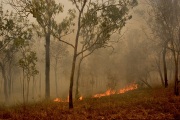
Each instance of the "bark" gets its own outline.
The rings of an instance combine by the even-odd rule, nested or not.
[[[1,62],[0,64],[2,72],[2,76],[4,80],[4,89],[5,101],[8,101],[8,96],[9,98],[8,93],[8,83],[5,70],[4,66],[3,66]]]
[[[54,71],[55,75],[55,79],[56,89],[56,97],[58,97],[58,88],[57,75],[57,59],[54,60],[56,60],[55,63]]]
[[[83,58],[81,58],[79,63],[78,66],[77,78],[76,83],[76,89],[75,98],[78,99],[79,99],[79,79],[80,77],[81,65]]]
[[[162,86],[166,86],[165,85],[164,81],[163,76],[160,65],[160,61],[157,61],[156,59],[156,63],[158,70],[159,75],[161,80]]]
[[[161,70],[158,70],[159,72],[160,77],[162,85],[162,86],[166,86],[165,85],[163,77]]]
[[[34,95],[35,97],[34,92],[36,87],[35,82],[35,76],[33,76],[33,82],[32,91],[33,97],[32,95],[33,99],[35,98]]]
[[[49,99],[50,97],[50,33],[49,31],[46,35],[46,44],[45,49],[46,53],[45,60],[46,58],[45,65],[45,95],[46,99]]]
[[[29,93],[29,88],[30,78],[27,77],[27,97],[26,95],[27,99],[26,97],[26,103],[28,103]]]
[[[73,89],[74,75],[75,70],[76,58],[76,54],[74,54],[72,66],[71,75],[70,82],[69,95],[69,109],[73,108]],[[77,49],[76,47],[74,51],[77,51]]]
[[[167,72],[166,58],[166,47],[165,45],[163,52],[163,64],[164,76],[165,88],[169,87],[168,86]]]
[[[40,75],[39,86],[39,94],[41,97],[41,73],[40,71]]]
[[[23,103],[25,106],[25,77],[24,68],[23,71]]]
[[[79,10],[78,23],[77,29],[78,27],[76,35],[75,44],[73,58],[72,66],[70,80],[69,95],[69,109],[72,109],[73,107],[73,89],[74,75],[76,63],[77,53],[78,44],[80,32],[81,26],[80,21],[81,23],[81,18],[85,5],[87,1],[88,0],[84,0],[83,5],[80,11]]]
[[[78,99],[79,99],[80,95],[79,97],[79,81],[81,69],[81,64],[83,60],[83,59],[87,57],[93,53],[95,49],[93,50],[87,54],[85,55],[84,56],[82,52],[81,55],[82,53],[82,57],[80,59],[78,66],[77,78],[76,83],[76,89],[75,98]],[[81,52],[82,50],[83,52],[84,47],[83,45]]]
[[[177,97],[179,95],[178,82],[179,82],[178,79],[178,62],[179,58],[179,54],[178,52],[177,59],[175,59],[175,76],[174,81],[175,81],[174,85],[175,83],[174,88],[174,93]]]

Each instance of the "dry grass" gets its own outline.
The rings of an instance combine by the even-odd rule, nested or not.
[[[7,108],[5,107],[0,107],[0,119],[21,120],[21,119],[30,120],[43,120],[41,119],[50,120],[84,120],[88,119],[95,120],[99,120],[106,119],[104,120],[131,119],[180,119],[180,97],[173,96],[173,88],[163,89],[165,88],[157,88],[153,89],[145,89],[137,90],[118,95],[114,95],[106,97],[98,98],[87,98],[81,101],[74,101],[74,107],[73,111],[68,109],[68,103],[61,103],[49,102],[45,101],[33,104],[29,104],[24,108],[23,106],[19,105]]]

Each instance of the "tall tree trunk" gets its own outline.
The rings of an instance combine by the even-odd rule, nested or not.
[[[46,53],[45,60],[46,58],[45,65],[45,95],[46,99],[49,99],[50,97],[50,33],[49,31],[46,35],[46,44],[45,49]]]
[[[163,64],[164,72],[164,76],[165,88],[169,87],[168,86],[167,72],[166,58],[166,47],[165,45],[163,52]]]
[[[35,82],[35,76],[33,76],[33,80],[32,93],[33,100],[35,98],[34,95],[35,97],[34,92],[36,87]]]
[[[69,93],[69,109],[72,109],[73,107],[73,89],[74,75],[76,63],[77,53],[78,44],[79,38],[81,27],[81,18],[84,8],[86,4],[87,0],[84,0],[81,10],[79,11],[78,22],[77,31],[75,40],[75,44],[73,58],[71,72],[70,82]]]
[[[174,88],[174,93],[177,97],[179,95],[178,82],[179,82],[178,79],[178,63],[179,57],[179,53],[177,53],[177,59],[175,59],[175,76],[174,81],[175,81],[174,85],[175,83]]]
[[[75,98],[78,99],[79,99],[80,95],[79,97],[79,81],[81,68],[81,64],[84,58],[88,57],[89,55],[93,53],[94,50],[93,50],[84,56],[82,52],[82,57],[80,59],[78,66],[77,78],[76,83],[76,89]],[[83,52],[84,47],[83,45],[81,52],[82,50]]]
[[[56,58],[54,70],[55,75],[55,79],[56,89],[56,97],[58,97],[58,88],[57,75],[57,60]]]
[[[0,64],[2,72],[2,74],[4,81],[4,89],[5,101],[8,101],[8,81],[7,81],[5,69],[3,65],[1,64]]]
[[[79,15],[78,24],[78,28],[75,41],[75,46],[74,50],[73,59],[71,73],[70,81],[69,96],[69,109],[73,108],[73,89],[74,75],[76,63],[77,53],[78,42],[80,33],[80,24],[81,12]]]
[[[26,95],[27,99],[26,97],[26,103],[28,103],[29,93],[29,87],[30,79],[31,78],[27,77],[27,97]],[[28,76],[28,75],[27,74],[27,76]]]
[[[4,89],[5,101],[8,101],[8,83],[6,75],[6,72],[3,64],[1,62],[0,65],[2,72],[2,76],[4,80]]]
[[[158,70],[158,71],[161,81],[163,87],[165,85],[164,81],[163,76],[160,65],[160,58],[158,61],[156,58],[156,63]]]
[[[159,72],[160,77],[162,85],[162,86],[166,86],[165,85],[163,77],[161,70],[158,70]]]
[[[84,58],[81,58],[78,65],[78,69],[77,76],[76,85],[76,89],[75,98],[78,99],[79,99],[80,95],[79,97],[79,81],[81,68],[81,63],[83,59]]]
[[[73,88],[74,76],[76,61],[76,55],[77,51],[76,53],[77,49],[77,46],[74,51],[73,61],[72,66],[71,74],[70,81],[69,96],[69,107],[70,109],[73,108]]]
[[[8,69],[8,75],[9,73],[8,78],[8,89],[9,97],[11,95],[12,87],[12,66],[11,62],[12,64],[12,59],[10,59]]]
[[[24,68],[23,70],[23,81],[22,79],[23,83],[23,92],[22,90],[23,94],[23,103],[25,107],[25,77]]]
[[[40,71],[40,75],[39,86],[39,95],[41,98],[41,73]]]

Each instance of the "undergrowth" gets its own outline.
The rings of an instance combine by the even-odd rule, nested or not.
[[[15,105],[10,107],[6,107],[0,104],[0,119],[23,120],[65,120],[63,119],[70,120],[84,120],[88,119],[97,120],[103,119],[107,120],[124,119],[180,119],[180,96],[173,96],[173,88],[171,87],[166,89],[164,88],[144,89],[140,89],[132,91],[122,94],[98,98],[85,98],[81,101],[74,101],[74,109],[70,110],[68,108],[68,103],[58,103],[51,101],[43,101],[26,105]]]

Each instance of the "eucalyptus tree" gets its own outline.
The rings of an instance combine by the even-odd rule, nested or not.
[[[69,52],[67,49],[67,45],[58,41],[54,41],[52,42],[51,43],[51,49],[50,47],[51,51],[50,53],[51,57],[51,66],[53,67],[54,71],[55,85],[56,93],[56,97],[58,97],[58,70],[60,69],[58,69],[60,65],[61,62],[62,64],[63,58],[67,56]]]
[[[31,78],[32,77],[33,77],[38,74],[38,69],[37,71],[36,66],[37,58],[36,53],[31,50],[28,44],[27,45],[23,45],[23,47],[21,47],[21,51],[22,57],[19,61],[19,66],[22,68],[23,72],[23,101],[25,104],[25,92],[24,94],[25,88],[25,77],[27,81],[27,89],[26,98],[26,102],[28,102],[29,92],[29,85]]]
[[[13,66],[12,62],[13,63],[14,62],[15,54],[16,53],[18,52],[20,47],[20,43],[25,40],[30,40],[31,36],[32,36],[31,31],[27,22],[27,19],[24,19],[19,16],[16,14],[7,11],[4,15],[3,13],[0,19],[0,34],[1,38],[0,43],[0,52],[1,56],[0,65],[2,74],[4,81],[4,88],[5,100],[7,101],[9,97],[11,89],[11,85],[12,81],[11,74]]]
[[[9,4],[17,10],[20,15],[28,17],[27,16],[30,14],[35,18],[38,24],[39,25],[35,27],[38,28],[39,28],[38,34],[39,36],[43,36],[45,39],[45,94],[46,98],[49,98],[50,96],[50,42],[51,36],[53,32],[54,28],[59,27],[65,27],[63,26],[58,26],[56,23],[55,19],[57,15],[61,12],[63,12],[63,5],[59,4],[56,3],[55,0],[7,0]],[[59,32],[61,32],[60,30]]]
[[[132,16],[128,14],[130,9],[136,5],[137,5],[137,1],[135,0],[117,0],[119,1],[111,0],[107,1],[101,0],[103,1],[82,0],[69,0],[72,2],[76,9],[77,13],[77,28],[75,32],[75,35],[74,44],[66,43],[68,44],[74,49],[73,52],[73,60],[71,70],[70,82],[69,93],[69,108],[73,108],[73,91],[74,77],[76,66],[77,57],[82,54],[85,53],[84,56],[86,56],[85,54],[88,54],[92,52],[96,49],[109,46],[108,43],[110,40],[110,38],[114,33],[119,32],[119,34],[121,30],[125,25],[127,20],[131,19]],[[81,51],[78,52],[79,43],[81,43],[82,47]]]
[[[158,1],[154,0],[149,1],[149,2],[152,8],[152,11],[153,19],[155,22],[154,26],[153,24],[153,29],[155,36],[158,36],[162,41],[163,39],[163,61],[165,61],[166,57],[165,52],[166,54],[166,49],[171,51],[171,53],[174,59],[174,84],[175,84],[174,88],[174,92],[177,96],[179,94],[178,87],[178,73],[179,69],[178,68],[179,60],[180,46],[179,42],[180,38],[179,34],[180,32],[180,1],[176,0],[160,0]],[[167,86],[167,75],[163,77],[165,77],[165,86]],[[166,69],[166,66],[164,66],[164,69]]]

